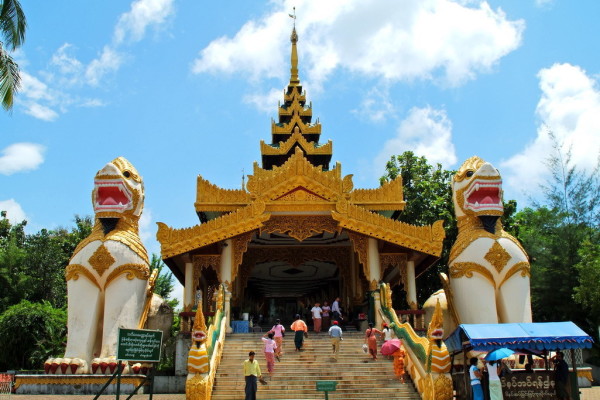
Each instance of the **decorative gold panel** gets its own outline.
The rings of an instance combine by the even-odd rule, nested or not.
[[[337,221],[341,227],[375,238],[381,239],[401,246],[435,256],[440,257],[443,246],[443,240],[445,236],[442,220],[436,222],[430,226],[416,226],[387,218],[346,202],[340,201],[337,208],[338,212],[332,212],[332,217]]]
[[[485,278],[496,288],[496,285],[492,273],[485,267],[479,264],[472,262],[457,262],[450,266],[449,273],[451,278],[459,278],[464,276],[468,278],[472,278],[474,272],[476,272]]]
[[[394,180],[386,183],[378,188],[372,189],[357,189],[351,192],[350,202],[370,210],[403,210],[406,203],[403,199],[403,185],[401,176],[399,176]]]
[[[271,130],[272,134],[289,134],[292,132],[292,128],[296,125],[300,127],[301,132],[304,134],[321,134],[321,124],[317,123],[308,125],[303,122],[301,117],[297,113],[291,118],[290,122],[281,126],[274,121],[272,123]]]
[[[510,254],[495,240],[494,243],[487,253],[484,257],[496,270],[499,274],[511,258]]]
[[[407,253],[380,253],[380,275],[383,279],[385,269],[389,266],[395,267],[399,270],[403,287],[405,291],[408,287],[407,280]]]
[[[323,202],[328,200],[321,197],[301,188],[298,188],[276,199],[277,202]]]
[[[260,229],[260,233],[269,233],[278,232],[283,234],[287,233],[291,237],[299,241],[302,241],[316,234],[326,231],[330,233],[334,233],[340,230],[337,223],[329,216],[311,216],[296,215],[292,216],[272,216],[269,220],[264,222],[264,224]]]
[[[105,271],[116,261],[105,246],[101,244],[92,255],[88,260],[91,266],[95,269],[99,276],[102,276]]]
[[[66,267],[65,274],[66,281],[72,280],[78,280],[81,274],[89,280],[96,286],[100,289],[102,289],[94,276],[87,268],[82,265],[76,264],[70,264]]]
[[[205,268],[212,268],[216,272],[218,281],[221,281],[220,275],[220,271],[221,255],[195,255],[192,257],[193,269],[193,286],[195,289],[198,285],[200,280],[201,270]]]
[[[527,262],[521,262],[517,263],[509,269],[505,276],[498,286],[499,289],[510,277],[511,277],[517,273],[520,272],[522,277],[530,277],[530,264]]]
[[[332,155],[332,141],[330,140],[325,144],[317,147],[314,142],[308,142],[296,126],[292,135],[284,142],[280,142],[279,147],[274,147],[261,140],[260,145],[262,155],[285,155],[297,144],[302,148],[307,155]]]
[[[347,233],[352,242],[354,251],[357,253],[359,262],[363,267],[363,271],[367,280],[370,278],[370,266],[368,260],[368,237],[366,236],[349,231]]]
[[[163,259],[187,252],[259,228],[265,220],[269,219],[270,214],[264,213],[265,209],[265,202],[257,201],[250,205],[233,212],[214,219],[206,223],[189,228],[179,229],[174,229],[169,227],[163,223],[158,223],[157,239],[161,244],[161,251]]]
[[[148,280],[150,274],[148,266],[143,264],[124,264],[111,271],[106,280],[105,287],[109,286],[112,281],[124,273],[129,281],[135,278],[143,280]]]
[[[211,183],[199,175],[197,178],[197,192],[195,205],[196,211],[232,211],[238,208],[244,207],[252,202],[250,194],[244,190],[240,189],[235,189],[231,190],[227,189],[223,189]]]
[[[235,280],[238,272],[239,267],[242,263],[244,253],[248,250],[248,244],[254,235],[255,231],[251,231],[232,238],[233,249],[232,250],[233,254],[232,275],[232,280]]]

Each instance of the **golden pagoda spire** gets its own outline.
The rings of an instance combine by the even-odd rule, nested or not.
[[[291,54],[291,71],[290,86],[294,86],[299,84],[300,82],[298,75],[298,58],[297,49],[296,45],[298,40],[298,36],[295,27],[296,16],[295,11],[295,7],[293,7],[294,13],[288,15],[294,19],[294,24],[291,36],[290,37],[292,45]]]

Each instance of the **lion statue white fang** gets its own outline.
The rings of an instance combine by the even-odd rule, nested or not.
[[[449,260],[450,288],[451,294],[446,293],[455,310],[460,323],[508,323],[531,322],[530,285],[530,266],[526,252],[515,238],[503,230],[500,218],[504,213],[503,202],[502,180],[497,168],[477,157],[472,157],[463,164],[454,177],[452,185],[454,206],[459,230],[458,237],[452,248]]]
[[[118,157],[104,166],[95,176],[92,202],[95,213],[95,224],[91,234],[78,245],[65,271],[68,293],[68,337],[66,351],[62,363],[69,359],[69,368],[49,368],[64,373],[112,373],[116,367],[118,328],[139,329],[149,289],[149,264],[147,252],[139,237],[138,222],[143,209],[144,197],[143,182],[135,168],[123,157]],[[50,365],[57,364],[56,359],[45,362]]]

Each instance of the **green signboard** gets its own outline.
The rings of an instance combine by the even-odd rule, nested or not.
[[[117,355],[117,360],[148,362],[159,362],[160,360],[162,337],[163,332],[152,330],[128,329],[120,328],[118,340]]]
[[[332,391],[336,391],[336,389],[337,381],[316,381],[316,390],[319,391],[323,391],[327,392]]]

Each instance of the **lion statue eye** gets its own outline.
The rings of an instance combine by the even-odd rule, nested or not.
[[[131,175],[130,171],[126,170],[123,172],[123,176],[126,178],[130,178],[131,176]]]
[[[466,172],[466,176],[469,177],[473,176],[474,172],[473,170],[469,170]]]

